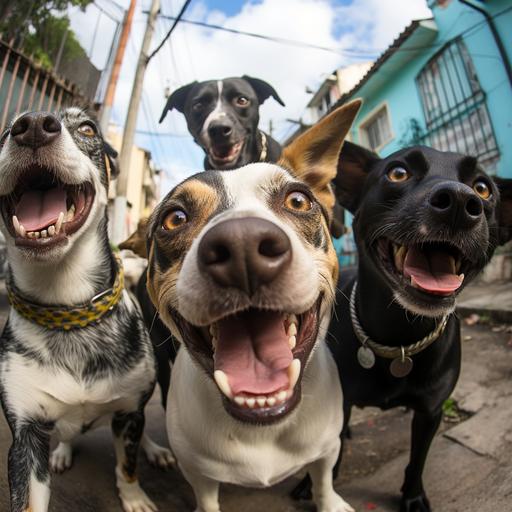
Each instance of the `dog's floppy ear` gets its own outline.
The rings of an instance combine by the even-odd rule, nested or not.
[[[512,240],[512,179],[509,179],[494,177],[494,180],[497,185],[500,192],[500,197],[499,208],[497,214],[499,229],[499,244],[502,245]]]
[[[109,180],[118,178],[119,173],[119,167],[117,163],[118,152],[111,146],[108,142],[104,141],[104,151],[105,165],[107,173]]]
[[[335,185],[335,194],[337,199],[341,205],[352,213],[357,210],[366,181],[369,172],[373,164],[380,159],[377,154],[356,144],[347,141],[343,146],[338,164],[338,171],[336,176],[333,181]]]
[[[136,231],[127,239],[123,242],[119,244],[119,250],[128,249],[133,251],[134,253],[143,258],[148,258],[146,239],[146,234],[149,220],[148,218],[144,218],[139,221]]]
[[[335,200],[330,182],[336,177],[339,156],[345,138],[360,108],[362,101],[357,99],[335,110],[298,137],[288,146],[284,149],[279,164],[288,169],[311,188],[317,198],[328,212],[331,218]]]
[[[243,74],[242,78],[249,83],[254,90],[258,98],[259,104],[263,104],[266,99],[272,96],[277,102],[283,106],[285,106],[283,101],[272,86],[266,82],[260,79],[254,78]]]
[[[173,92],[168,98],[158,123],[162,123],[166,116],[168,111],[175,109],[182,113],[184,112],[185,103],[189,93],[193,86],[194,86],[199,82],[195,81],[178,89]]]

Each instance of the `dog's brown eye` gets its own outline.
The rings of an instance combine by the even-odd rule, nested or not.
[[[249,105],[250,101],[247,97],[242,96],[238,96],[236,99],[236,104],[241,107],[245,107]]]
[[[391,169],[386,173],[391,182],[403,182],[409,179],[410,175],[408,171],[405,168],[401,167],[395,167]]]
[[[78,132],[83,135],[87,137],[91,137],[95,136],[96,133],[93,127],[89,124],[87,123],[83,123],[85,124],[80,125],[78,129]]]
[[[481,180],[477,180],[473,185],[474,190],[481,198],[486,200],[490,198],[491,194],[491,191],[489,187],[485,182]]]
[[[302,192],[295,191],[291,192],[286,196],[285,203],[286,208],[291,210],[305,212],[311,210],[312,206],[311,200]]]
[[[185,212],[181,210],[174,210],[167,215],[164,220],[163,225],[163,229],[170,231],[176,229],[180,227],[188,222],[188,218]]]

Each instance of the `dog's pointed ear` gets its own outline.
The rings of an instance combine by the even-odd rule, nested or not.
[[[258,98],[259,104],[263,104],[266,99],[272,96],[277,102],[283,106],[285,106],[285,104],[271,85],[264,81],[260,79],[255,78],[245,75],[244,74],[241,78],[249,83],[254,90]]]
[[[191,89],[199,82],[195,81],[178,89],[173,92],[168,98],[158,123],[162,123],[166,116],[168,111],[175,109],[182,113],[184,112],[185,102]]]
[[[288,146],[284,149],[279,164],[288,169],[298,178],[306,183],[332,218],[332,214],[335,200],[331,185],[331,181],[336,177],[339,157],[344,140],[362,104],[361,100],[357,99],[335,110],[298,137]]]
[[[498,187],[500,194],[500,198],[497,215],[499,228],[499,244],[503,245],[512,240],[512,179],[509,179],[494,177],[494,181]]]
[[[371,169],[373,164],[380,159],[377,154],[356,144],[346,141],[341,151],[337,174],[333,181],[335,188],[335,194],[337,199],[342,206],[352,213],[355,213],[359,205],[368,174]]]
[[[149,220],[148,218],[144,218],[139,221],[136,231],[127,239],[123,242],[119,244],[119,249],[123,250],[126,249],[132,250],[134,253],[143,258],[147,259],[148,257],[147,247],[146,240],[146,236]]]
[[[119,172],[119,167],[117,161],[118,153],[108,142],[104,141],[104,150],[105,164],[107,175],[109,180],[118,178]]]

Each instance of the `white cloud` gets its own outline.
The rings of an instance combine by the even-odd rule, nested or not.
[[[176,112],[169,114],[162,125],[156,125],[164,104],[164,87],[169,85],[173,89],[194,80],[204,80],[247,74],[266,80],[274,86],[287,105],[285,109],[269,98],[261,109],[261,127],[267,129],[269,118],[273,120],[276,138],[283,138],[290,129],[287,118],[296,119],[301,116],[310,97],[305,91],[306,86],[314,88],[335,69],[354,60],[346,55],[287,45],[188,25],[180,24],[173,34],[170,41],[149,64],[144,86],[149,122],[145,118],[144,111],[140,110],[138,125],[139,130],[157,130],[162,133],[186,134],[186,126],[182,115]],[[275,37],[290,39],[342,50],[347,48],[384,50],[412,19],[431,16],[424,0],[355,0],[346,7],[329,0],[264,0],[260,2],[247,1],[239,13],[230,17],[218,10],[211,11],[199,0],[195,0],[186,14],[187,18]],[[167,187],[177,182],[193,171],[201,170],[203,153],[189,138],[181,137],[174,139],[167,137],[152,138],[138,136],[138,143],[151,149],[157,162],[167,173]],[[122,69],[114,106],[114,119],[121,124],[125,117],[138,53],[144,29],[142,9],[139,5]],[[154,49],[172,22],[160,20],[152,44]],[[169,3],[164,2],[164,14],[176,15],[182,2],[173,2],[173,12],[169,12]],[[89,26],[81,30],[90,34],[94,24],[89,19]],[[142,7],[149,8],[149,0]]]

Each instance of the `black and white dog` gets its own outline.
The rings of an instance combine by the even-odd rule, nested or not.
[[[12,512],[46,512],[50,497],[50,468],[59,472],[71,467],[73,437],[107,421],[111,421],[117,458],[116,477],[121,502],[126,512],[150,512],[157,509],[140,487],[136,475],[136,459],[144,428],[144,407],[153,390],[155,381],[155,362],[152,347],[138,307],[123,287],[122,269],[111,251],[107,234],[107,195],[110,173],[115,171],[115,165],[94,121],[81,109],[71,108],[57,115],[41,112],[28,113],[18,116],[2,136],[0,146],[0,227],[6,238],[9,266],[8,291],[12,307],[0,343],[0,393],[3,409],[13,437],[8,464]],[[166,465],[173,459],[169,452],[145,439],[149,461]],[[50,439],[53,434],[61,442],[50,455]]]
[[[259,107],[267,98],[272,97],[283,106],[285,105],[273,87],[265,81],[247,76],[239,78],[230,78],[191,83],[176,90],[170,95],[160,118],[161,123],[169,110],[176,109],[185,115],[188,128],[194,139],[206,153],[204,168],[222,170],[232,169],[257,161],[276,162],[281,154],[281,147],[277,141],[259,129]]]

